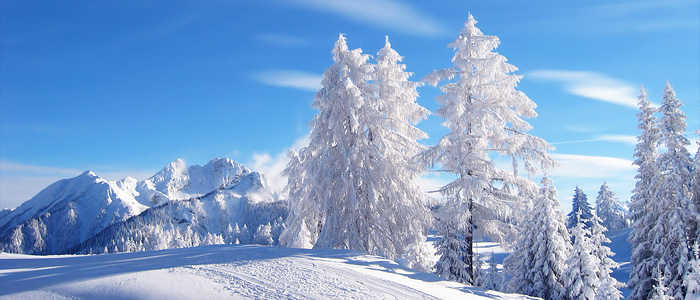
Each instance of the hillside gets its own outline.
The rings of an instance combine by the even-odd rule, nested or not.
[[[141,252],[97,255],[53,256],[34,256],[0,253],[0,299],[220,299],[535,299],[529,297],[499,293],[445,281],[435,275],[415,272],[386,259],[344,250],[315,250],[245,245],[211,245],[198,247]]]

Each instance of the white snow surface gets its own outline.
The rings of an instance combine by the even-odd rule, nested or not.
[[[346,250],[317,250],[245,245],[212,245],[206,246],[155,251],[98,255],[38,256],[0,253],[0,299],[536,299],[530,297],[489,291],[443,280],[435,275],[416,272],[389,260]]]

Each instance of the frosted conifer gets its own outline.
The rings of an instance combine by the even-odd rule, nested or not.
[[[370,56],[362,54],[361,49],[349,50],[344,36],[341,33],[332,51],[334,64],[325,71],[321,89],[316,95],[312,106],[320,111],[310,123],[311,129],[309,145],[301,150],[298,154],[292,153],[284,174],[290,175],[287,187],[292,208],[287,221],[287,228],[280,238],[283,245],[295,247],[342,248],[367,251],[365,237],[360,232],[366,229],[365,224],[357,223],[365,214],[357,211],[366,207],[363,202],[367,197],[369,189],[363,180],[366,174],[361,149],[366,143],[366,136],[361,113],[363,102],[374,94],[369,82],[373,68],[367,61]]]
[[[564,277],[565,286],[567,291],[568,299],[575,300],[593,300],[600,283],[597,272],[598,264],[596,263],[597,257],[592,256],[593,250],[593,244],[589,238],[590,234],[589,230],[584,228],[584,224],[585,218],[581,222],[577,222],[575,226],[570,229],[573,242],[573,246],[569,256],[566,262],[567,267],[563,277]],[[581,219],[581,211],[577,211],[577,219]]]
[[[533,202],[531,210],[522,224],[522,231],[513,251],[504,262],[505,273],[512,277],[507,285],[507,291],[539,297],[549,300],[563,299],[567,296],[563,279],[563,274],[566,268],[565,262],[571,250],[570,238],[566,226],[565,216],[559,210],[559,201],[556,194],[556,190],[549,178],[545,177],[542,181],[542,187],[539,195]]]
[[[413,125],[426,118],[429,111],[416,103],[418,93],[416,88],[421,84],[407,80],[412,74],[405,71],[405,65],[400,64],[402,57],[394,50],[386,37],[384,47],[378,52],[376,68],[373,77],[375,84],[376,95],[365,99],[362,109],[364,124],[366,128],[368,142],[362,150],[364,173],[362,181],[368,188],[364,199],[359,199],[360,209],[364,215],[358,217],[353,223],[359,223],[365,250],[370,253],[377,254],[393,259],[402,256],[413,260],[411,264],[417,264],[420,259],[413,253],[406,255],[409,250],[414,252],[426,238],[430,215],[423,203],[424,194],[415,182],[421,171],[414,158],[424,147],[416,141],[428,136]]]
[[[592,218],[592,209],[588,202],[587,195],[583,191],[583,190],[576,186],[574,195],[572,201],[572,211],[568,215],[568,221],[567,228],[572,228],[576,226],[582,219],[589,220]],[[590,221],[586,221],[585,228],[589,228],[591,225]]]
[[[645,89],[641,88],[638,103],[640,111],[637,115],[638,124],[637,128],[642,131],[637,139],[634,156],[634,163],[638,168],[636,178],[637,180],[630,203],[630,216],[632,230],[628,239],[632,246],[631,257],[632,270],[628,284],[632,291],[630,299],[644,300],[650,295],[654,282],[653,274],[657,266],[657,259],[652,256],[652,246],[649,234],[658,217],[659,212],[653,204],[654,188],[653,179],[657,171],[656,162],[658,157],[657,146],[660,139],[660,131],[657,125],[657,120],[653,115],[655,110],[647,98]]]
[[[691,164],[690,156],[686,147],[690,143],[684,136],[686,127],[685,116],[680,109],[682,105],[681,101],[677,99],[671,86],[667,83],[664,92],[662,105],[660,109],[662,116],[660,121],[661,139],[667,151],[660,155],[657,165],[657,172],[652,181],[656,183],[654,198],[660,213],[649,233],[651,239],[651,250],[654,258],[659,258],[657,266],[664,274],[664,285],[669,289],[668,294],[676,299],[684,299],[685,293],[682,284],[682,278],[690,266],[689,262],[692,257],[690,247],[696,239],[694,225],[699,223],[700,215],[692,200],[690,168]]]
[[[624,286],[610,275],[613,269],[619,266],[611,257],[615,255],[605,244],[612,242],[605,236],[606,229],[602,224],[600,219],[595,214],[591,221],[592,225],[590,229],[590,241],[592,245],[591,255],[595,260],[595,269],[599,283],[594,300],[617,300],[622,298],[622,294],[618,287]]]
[[[596,216],[601,219],[601,224],[610,232],[616,232],[627,227],[626,216],[626,210],[617,199],[614,192],[610,188],[607,183],[603,183],[596,199]]]
[[[690,265],[684,277],[683,284],[686,290],[686,294],[685,299],[690,300],[700,299],[700,248],[696,242],[693,247],[693,257],[691,261],[690,260]]]
[[[421,159],[429,166],[439,165],[441,170],[456,175],[456,179],[437,190],[456,207],[446,210],[454,215],[443,218],[441,222],[452,222],[457,219],[465,220],[466,224],[446,224],[438,227],[457,232],[438,232],[444,238],[461,238],[465,241],[438,243],[440,247],[454,247],[449,249],[438,249],[442,255],[438,264],[444,264],[453,259],[445,255],[460,251],[456,256],[467,268],[465,276],[462,271],[452,274],[470,283],[473,279],[473,249],[474,225],[478,223],[483,233],[498,241],[505,241],[504,236],[514,231],[506,220],[513,218],[514,212],[522,209],[524,201],[520,195],[526,195],[536,188],[534,183],[517,175],[520,163],[527,173],[533,173],[539,168],[548,168],[556,163],[545,152],[551,148],[545,141],[526,133],[532,126],[521,118],[536,117],[535,104],[523,93],[515,89],[521,76],[510,74],[518,69],[507,62],[505,57],[493,51],[500,43],[498,37],[485,35],[475,26],[477,22],[471,14],[455,41],[448,45],[455,50],[452,68],[434,71],[425,78],[426,83],[436,86],[441,79],[451,81],[441,86],[442,93],[436,100],[442,105],[435,113],[446,121],[442,124],[451,130],[437,144],[420,155]],[[512,170],[498,169],[490,158],[490,154],[508,157],[512,162]],[[456,270],[457,266],[442,269]],[[457,243],[465,247],[456,247]]]

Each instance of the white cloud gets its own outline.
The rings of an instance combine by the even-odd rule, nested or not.
[[[393,0],[354,0],[350,1],[344,0],[288,0],[293,4],[340,15],[360,22],[398,30],[405,33],[426,36],[432,36],[439,35],[446,32],[441,24],[436,20],[424,14],[419,10],[405,3]]]
[[[563,84],[566,91],[575,95],[591,99],[620,105],[631,108],[637,109],[637,96],[640,88],[636,88],[630,83],[595,72],[583,71],[549,70],[539,70],[526,74],[532,77],[538,79],[558,82]]]
[[[273,156],[268,153],[254,153],[252,163],[250,163],[251,169],[264,175],[268,183],[268,187],[273,192],[281,193],[287,183],[287,178],[281,174],[289,162],[288,153],[288,149],[292,148],[298,151],[309,144],[309,136],[308,134],[297,139],[291,147],[280,152]]]
[[[300,71],[288,70],[273,70],[257,73],[252,77],[262,83],[273,86],[292,88],[300,90],[316,92],[321,88],[321,82],[323,77],[319,75]]]
[[[633,165],[631,160],[613,157],[593,156],[566,154],[550,154],[554,159],[560,163],[560,166],[551,170],[551,175],[555,177],[569,178],[605,180],[611,178],[627,178],[633,180],[636,169]]]
[[[567,141],[557,142],[553,142],[549,144],[555,145],[568,144],[582,143],[591,142],[605,141],[609,141],[631,145],[636,145],[637,141],[636,136],[624,135],[604,134],[606,135],[599,135],[592,139],[587,139]]]

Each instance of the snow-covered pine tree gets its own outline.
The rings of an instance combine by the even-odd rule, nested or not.
[[[507,291],[539,297],[549,300],[563,299],[567,296],[563,279],[563,274],[566,267],[565,262],[571,250],[570,237],[566,227],[565,217],[559,210],[560,203],[557,198],[556,189],[549,178],[545,177],[542,181],[542,186],[539,194],[522,224],[522,230],[513,252],[503,261],[506,274],[512,276],[507,284]]]
[[[568,221],[567,228],[571,229],[579,223],[581,219],[590,220],[592,217],[592,209],[588,202],[587,195],[583,191],[583,190],[576,186],[573,197],[572,202],[572,211],[568,215]],[[591,225],[590,221],[586,221],[585,228],[589,228]]]
[[[429,211],[423,204],[424,194],[415,182],[421,171],[414,158],[424,147],[416,141],[427,137],[427,134],[413,126],[426,117],[429,111],[416,103],[418,93],[416,89],[420,84],[408,80],[412,73],[406,72],[404,64],[400,64],[402,57],[394,50],[386,37],[384,47],[378,52],[376,68],[373,77],[376,93],[375,97],[366,98],[361,110],[367,134],[368,142],[362,150],[364,173],[361,181],[369,190],[362,192],[358,211],[363,214],[351,223],[359,225],[360,237],[363,246],[354,250],[362,250],[392,259],[402,256],[410,258],[417,258],[414,252],[406,256],[408,251],[417,250],[419,245],[425,241],[430,217]],[[419,262],[411,261],[412,266]]]
[[[332,51],[334,64],[325,71],[321,89],[316,95],[312,106],[320,111],[310,123],[311,129],[309,145],[305,147],[295,156],[293,151],[290,156],[290,162],[284,172],[288,177],[288,189],[291,211],[288,217],[286,229],[280,238],[283,245],[293,247],[342,248],[367,251],[366,238],[366,230],[370,228],[361,219],[367,214],[358,210],[367,208],[366,202],[369,190],[366,179],[366,162],[361,154],[361,148],[367,144],[367,136],[365,132],[362,108],[364,100],[374,96],[373,87],[368,82],[374,69],[368,62],[369,55],[363,55],[360,49],[348,50],[345,36],[341,34]]]
[[[648,298],[648,300],[674,300],[674,297],[668,295],[669,291],[668,292],[668,287],[665,286],[665,276],[662,275],[663,271],[657,270],[656,274],[657,274],[653,281],[655,282]]]
[[[274,244],[274,242],[271,231],[271,225],[268,223],[263,225],[263,224],[259,225],[254,235],[254,241],[252,241],[256,244],[263,245],[270,245]]]
[[[642,86],[638,100],[640,111],[637,115],[638,124],[637,128],[642,131],[637,138],[638,142],[635,147],[634,164],[639,168],[635,177],[637,180],[629,206],[632,231],[627,239],[632,245],[631,258],[632,269],[628,285],[632,290],[630,300],[644,300],[650,296],[654,282],[653,275],[657,267],[657,258],[652,257],[652,246],[649,234],[658,217],[659,213],[653,202],[654,190],[653,179],[657,171],[656,166],[656,161],[658,157],[657,146],[660,139],[660,131],[657,125],[657,120],[654,116],[655,110],[647,98],[646,92]]]
[[[481,287],[482,287],[488,290],[493,290],[500,291],[503,279],[503,276],[499,273],[496,259],[492,252],[489,262],[489,268],[485,272],[485,273],[482,277],[482,282]]]
[[[683,284],[686,289],[686,293],[685,300],[695,300],[700,299],[700,248],[698,243],[695,243],[693,247],[693,258],[690,263],[688,270],[684,276]]]
[[[466,253],[468,245],[463,233],[470,231],[464,227],[470,226],[468,210],[464,201],[457,201],[453,199],[449,199],[447,203],[438,212],[436,228],[442,236],[434,242],[435,247],[440,258],[435,265],[435,274],[448,280],[469,284],[473,282],[473,272],[471,272],[471,256],[467,257]]]
[[[567,293],[567,299],[574,300],[593,300],[600,283],[597,272],[598,268],[597,258],[591,254],[594,252],[593,244],[590,239],[590,231],[583,226],[587,220],[581,218],[582,211],[578,209],[576,219],[582,220],[570,229],[573,242],[573,246],[566,263],[566,268],[563,276]]]
[[[680,109],[682,102],[676,98],[672,87],[667,83],[664,92],[663,101],[660,110],[662,114],[660,121],[661,141],[667,150],[660,155],[657,165],[657,172],[653,180],[656,185],[654,198],[659,208],[660,214],[649,234],[652,239],[652,254],[655,258],[659,258],[658,266],[664,274],[665,281],[664,285],[669,289],[668,294],[676,299],[685,299],[685,289],[682,284],[682,280],[689,267],[689,262],[692,258],[690,247],[697,239],[694,226],[700,222],[700,214],[692,200],[692,195],[690,177],[691,160],[687,147],[690,143],[684,136],[686,127],[685,116]]]
[[[615,194],[605,182],[600,188],[596,201],[596,215],[602,221],[601,224],[610,232],[616,232],[627,227],[626,214],[626,210],[616,198]]]
[[[612,269],[619,266],[611,257],[615,255],[605,244],[612,242],[604,235],[607,229],[603,226],[599,217],[594,214],[590,231],[590,240],[593,250],[590,254],[595,258],[596,268],[596,273],[600,283],[597,290],[594,299],[599,300],[617,300],[622,298],[622,294],[618,287],[625,286],[611,276]]]
[[[455,41],[448,45],[455,50],[452,68],[434,71],[423,80],[435,87],[442,80],[451,80],[440,87],[444,94],[437,97],[437,101],[443,105],[434,113],[446,120],[443,124],[451,131],[441,138],[439,143],[421,154],[420,158],[429,166],[439,165],[442,171],[453,174],[458,178],[437,190],[456,207],[449,210],[454,215],[441,220],[445,222],[454,222],[450,219],[466,220],[466,224],[437,226],[441,228],[460,231],[455,233],[438,232],[444,238],[464,238],[464,245],[453,249],[467,268],[464,280],[472,283],[474,224],[479,224],[479,229],[497,241],[504,241],[503,236],[513,230],[505,220],[512,218],[514,212],[522,209],[524,201],[521,196],[531,194],[535,187],[534,183],[518,175],[518,164],[522,164],[527,173],[533,173],[539,168],[549,168],[556,163],[545,152],[552,148],[543,140],[526,133],[532,126],[521,118],[536,117],[535,103],[515,87],[522,76],[510,74],[518,69],[507,62],[505,57],[493,51],[500,43],[498,37],[485,35],[475,26],[477,22],[471,14]],[[512,170],[498,169],[490,158],[491,154],[511,158]],[[448,251],[437,249],[443,253],[437,265],[446,263]],[[456,245],[445,242],[438,246]]]

